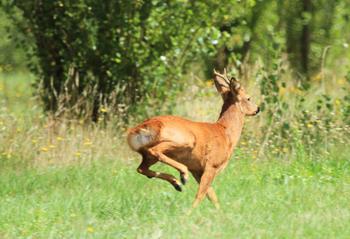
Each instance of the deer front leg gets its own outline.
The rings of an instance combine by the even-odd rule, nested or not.
[[[220,207],[220,203],[219,205],[218,199],[214,190],[213,187],[210,186],[208,189],[207,194],[206,194],[209,200],[214,204],[215,208],[219,209]],[[203,173],[199,172],[192,172],[192,173],[194,177],[198,183],[199,184],[200,184],[201,178]]]
[[[146,176],[149,178],[153,178],[153,177],[161,179],[167,181],[171,184],[173,185],[176,190],[181,192],[182,190],[180,182],[173,176],[169,174],[156,172],[149,169],[149,167],[158,162],[158,160],[151,158],[149,158],[144,155],[141,163],[137,169],[137,172]]]
[[[199,203],[203,200],[204,196],[209,192],[213,197],[214,201],[216,200],[217,202],[217,199],[215,193],[214,194],[215,196],[213,196],[213,192],[215,192],[213,190],[209,190],[212,182],[216,174],[216,172],[215,168],[211,167],[206,167],[204,172],[200,180],[199,187],[198,191],[197,192],[196,197],[192,205],[193,208],[197,207]]]
[[[149,149],[148,151],[152,156],[156,158],[160,161],[168,165],[173,167],[179,171],[182,184],[186,183],[189,177],[188,169],[185,165],[174,160],[165,155],[164,152],[170,148],[179,146],[171,142],[163,142]]]

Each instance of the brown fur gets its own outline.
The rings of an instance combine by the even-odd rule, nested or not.
[[[142,162],[136,171],[150,178],[155,177],[165,180],[172,184],[177,190],[181,191],[181,184],[174,176],[163,173],[155,172],[149,169],[151,166],[159,161],[173,167],[179,171],[182,184],[185,184],[189,177],[189,171],[200,185],[194,202],[193,207],[198,205],[206,194],[216,207],[220,207],[214,191],[211,186],[212,181],[219,172],[225,168],[238,141],[243,127],[245,115],[254,115],[258,113],[259,109],[255,104],[251,103],[243,88],[239,85],[234,89],[224,82],[221,82],[220,75],[215,78],[216,87],[223,97],[224,102],[220,116],[217,122],[213,123],[197,122],[174,116],[160,116],[149,119],[137,126],[129,130],[128,137],[128,142],[131,148],[142,155]]]

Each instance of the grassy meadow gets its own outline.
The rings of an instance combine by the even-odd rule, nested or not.
[[[336,112],[329,121],[319,118],[307,118],[294,130],[289,130],[290,138],[282,139],[274,136],[274,127],[263,128],[269,118],[264,111],[258,118],[249,118],[240,143],[228,167],[215,179],[214,187],[221,203],[221,209],[217,210],[206,200],[196,209],[189,213],[197,188],[195,181],[192,177],[181,193],[177,192],[168,183],[155,179],[151,180],[136,173],[140,157],[129,150],[125,141],[125,127],[114,118],[105,124],[87,124],[83,122],[63,120],[57,123],[42,113],[30,89],[33,77],[26,73],[0,74],[0,238],[318,238],[350,238],[350,166],[348,140],[349,126],[340,119]],[[216,95],[210,82],[187,89],[181,102],[174,109],[174,113],[194,119],[215,120],[220,106],[220,96]],[[177,171],[163,165],[154,165],[155,170],[169,172],[177,176]],[[290,119],[294,115],[286,114],[280,122],[274,122],[273,126]],[[335,98],[334,105],[338,108],[340,103]],[[312,100],[316,95],[305,95]]]

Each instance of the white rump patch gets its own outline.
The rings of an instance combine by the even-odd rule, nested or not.
[[[129,137],[129,143],[132,149],[133,149],[136,151],[142,147],[147,145],[151,143],[154,139],[154,132],[148,129],[139,129],[141,130],[137,133],[131,134]]]

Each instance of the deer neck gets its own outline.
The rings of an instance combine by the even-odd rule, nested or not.
[[[244,122],[244,114],[239,104],[237,103],[233,103],[235,104],[228,105],[224,105],[217,123],[224,127],[226,134],[227,135],[232,149],[237,143],[240,137],[243,128]]]

